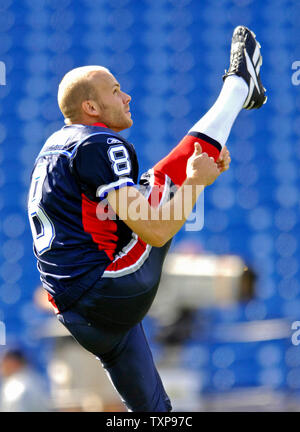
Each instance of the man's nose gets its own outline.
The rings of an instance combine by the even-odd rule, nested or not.
[[[123,92],[123,100],[124,104],[128,104],[131,100],[131,96],[130,95]]]

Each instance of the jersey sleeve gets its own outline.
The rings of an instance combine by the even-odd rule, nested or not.
[[[125,186],[134,186],[135,183],[133,179],[134,175],[132,161],[135,156],[127,143],[119,141],[111,145],[106,142],[86,142],[80,145],[76,151],[74,156],[71,162],[71,166],[75,171],[83,187],[87,187],[90,193],[94,198],[96,197],[101,201],[106,198],[109,192],[114,189],[119,189]]]

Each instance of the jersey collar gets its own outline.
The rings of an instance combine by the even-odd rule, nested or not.
[[[104,124],[99,122],[95,122],[97,123],[92,124],[92,126],[95,126],[107,128],[109,127]]]

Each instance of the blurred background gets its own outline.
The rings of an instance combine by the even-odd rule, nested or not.
[[[115,74],[123,89],[132,95],[131,110],[135,125],[123,135],[136,146],[142,173],[170,151],[186,132],[212,105],[222,86],[222,74],[228,66],[232,31],[236,25],[243,24],[253,29],[262,46],[263,61],[262,80],[268,91],[268,102],[260,111],[241,112],[227,143],[232,155],[232,167],[205,191],[205,227],[197,233],[182,229],[175,239],[165,269],[159,295],[144,323],[158,367],[176,411],[215,411],[252,410],[300,411],[300,350],[297,332],[300,316],[299,222],[300,92],[297,70],[300,66],[300,3],[296,0],[35,0],[0,0],[0,59],[1,63],[0,110],[0,239],[0,321],[5,325],[6,346],[3,335],[0,339],[0,410],[119,411],[124,409],[97,360],[77,345],[57,322],[45,299],[32,250],[32,241],[26,211],[26,199],[34,160],[45,140],[52,133],[64,125],[56,102],[57,86],[63,75],[72,68],[90,64],[105,65]]]

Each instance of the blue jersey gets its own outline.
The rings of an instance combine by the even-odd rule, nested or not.
[[[104,218],[108,208],[105,198],[110,190],[136,185],[138,177],[138,163],[134,147],[117,133],[105,127],[80,125],[69,125],[56,132],[47,140],[36,160],[32,175],[28,203],[28,211],[34,243],[34,250],[43,285],[55,300],[63,307],[80,297],[82,293],[100,278],[106,268],[132,237],[132,231],[115,214],[113,218]]]

